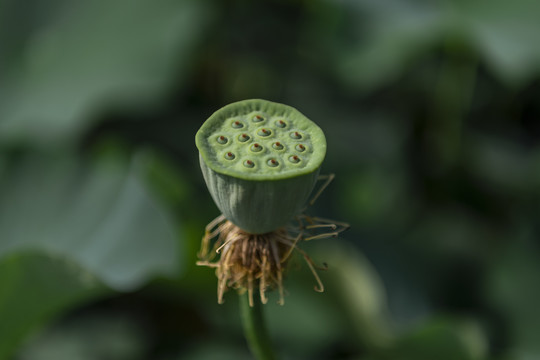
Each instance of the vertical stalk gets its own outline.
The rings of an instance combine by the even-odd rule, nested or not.
[[[244,333],[250,349],[254,356],[258,360],[276,360],[276,357],[272,347],[271,341],[267,330],[265,324],[263,313],[262,305],[259,301],[255,301],[252,307],[250,306],[247,292],[240,295],[240,309]]]

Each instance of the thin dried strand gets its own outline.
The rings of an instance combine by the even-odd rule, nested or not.
[[[208,261],[198,261],[197,260],[196,265],[201,266],[205,266],[213,268],[215,268],[219,267],[219,264],[217,263],[212,263]]]
[[[308,230],[330,228],[336,231],[326,233],[316,234],[309,236],[304,237],[303,240],[306,241],[325,238],[330,237],[336,237],[342,232],[349,228],[349,224],[321,218],[313,217],[304,214],[299,217],[301,223],[300,227]],[[303,221],[309,223],[309,225],[304,225]]]
[[[284,305],[284,296],[282,276],[281,261],[279,258],[278,250],[277,247],[276,242],[270,242],[271,246],[271,252],[274,258],[275,264],[277,268],[276,274],[277,278],[275,282],[277,283],[279,295],[279,299],[278,304],[280,305]],[[279,241],[283,239],[278,240]]]
[[[305,227],[305,229],[310,229],[327,228],[332,228],[330,229],[335,230],[337,229],[337,225],[332,223],[333,224],[319,224],[309,225]]]
[[[253,293],[253,278],[251,273],[249,273],[248,276],[248,292],[249,306],[252,307],[254,306]]]
[[[302,238],[303,233],[301,232],[296,238],[292,239],[293,241],[292,245],[290,246],[289,247],[288,251],[286,252],[281,261],[282,263],[286,262],[291,255],[294,250],[297,249],[297,244]],[[289,240],[291,239],[286,239]]]
[[[313,206],[316,201],[319,197],[335,178],[335,174],[329,174],[327,175],[322,175],[318,176],[317,181],[323,180],[327,179],[326,180],[323,184],[308,203],[308,206]]]
[[[266,287],[265,278],[266,280],[266,276],[267,256],[265,255],[264,254],[263,259],[261,266],[262,270],[262,275],[260,279],[259,286],[259,291],[262,304],[266,304],[268,299],[267,298],[265,293]]]
[[[206,231],[208,232],[215,227],[220,223],[227,220],[223,214],[221,214],[209,223],[205,228]]]
[[[314,222],[329,224],[333,224],[339,226],[343,228],[344,229],[339,232],[344,231],[350,228],[350,224],[343,222],[336,221],[334,220],[317,217],[310,216],[306,215],[302,215],[305,217],[310,219]]]
[[[234,242],[238,240],[238,238],[231,238],[233,239],[229,239],[226,241],[215,250],[215,253],[220,253],[222,249]]]
[[[274,264],[276,265],[278,272],[281,272],[281,261],[279,257],[279,253],[277,247],[276,242],[272,241],[274,242],[270,242],[271,247],[272,255],[274,258]]]
[[[224,228],[226,224],[222,224],[213,231],[214,232],[207,233],[207,238],[210,239],[214,238],[224,232]]]
[[[302,239],[305,241],[308,241],[313,240],[327,238],[333,237],[337,237],[339,233],[337,232],[334,232],[330,233],[326,233],[310,236]]]
[[[285,301],[284,300],[284,291],[282,277],[282,273],[283,272],[279,271],[277,273],[277,282],[278,286],[279,298],[278,304],[280,305],[284,305]]]
[[[318,285],[317,284],[314,288],[315,291],[320,292],[324,292],[324,286],[316,271],[313,263],[311,259],[305,253],[303,254],[307,264],[312,272],[316,280]]]
[[[295,247],[298,252],[303,256],[310,269],[312,273],[315,278],[318,285],[314,287],[316,292],[324,292],[324,286],[315,268],[315,266],[312,260],[307,253],[303,250],[297,247]],[[285,243],[291,246],[293,246],[293,244],[287,241]]]
[[[211,222],[205,227],[205,236],[211,239],[218,235],[222,230],[222,226],[226,224],[226,220],[224,216],[225,215],[220,215]]]
[[[247,250],[248,242],[246,241],[244,241],[242,245],[242,263],[245,264],[247,263]]]
[[[219,304],[223,304],[223,296],[226,286],[226,278],[224,273],[221,273],[218,277],[218,302]]]
[[[229,277],[229,260],[233,253],[234,252],[230,251],[226,253],[224,260],[224,265],[223,269],[218,268],[218,273],[221,269],[222,271],[219,275],[219,282],[220,280],[219,286],[218,301],[220,304],[223,303],[223,295],[227,286],[227,280]]]
[[[213,220],[206,228],[205,236],[203,238],[201,249],[199,253],[199,258],[207,258],[207,260],[212,260],[215,256],[215,252],[217,248],[221,244],[222,240],[221,239],[226,227],[227,222],[221,224],[212,232],[208,231],[215,227],[219,224],[218,220],[222,221],[226,221],[223,215],[221,216]],[[210,240],[214,238],[219,235],[220,235],[218,239],[215,243],[213,247],[211,252],[209,252],[209,246]]]

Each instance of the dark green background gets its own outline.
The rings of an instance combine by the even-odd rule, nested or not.
[[[286,306],[276,306],[277,296],[272,294],[266,309],[275,348],[284,359],[446,360],[530,360],[540,358],[539,216],[540,210],[540,3],[536,0],[308,0],[304,1],[116,0],[72,1],[0,0],[0,359],[40,360],[193,359],[250,359],[239,323],[236,295],[229,291],[224,306],[216,303],[216,279],[211,269],[195,267],[196,255],[205,224],[218,215],[200,174],[194,136],[202,122],[220,107],[237,100],[261,98],[293,105],[325,130],[329,148],[323,171],[338,176],[310,212],[353,225],[341,238],[301,244],[317,263],[328,262],[329,270],[320,274],[327,288],[324,294],[313,292],[314,280],[299,255],[293,260],[286,278]]]

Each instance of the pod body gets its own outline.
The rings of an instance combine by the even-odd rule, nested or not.
[[[228,105],[214,113],[203,125],[196,135],[196,142],[200,155],[200,163],[204,178],[214,201],[226,218],[247,232],[257,234],[267,233],[285,225],[297,214],[301,212],[315,184],[326,150],[326,142],[323,132],[318,126],[295,109],[289,106],[263,100],[246,100]]]

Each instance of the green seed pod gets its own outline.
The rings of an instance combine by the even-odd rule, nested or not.
[[[321,129],[297,110],[287,105],[257,99],[241,101],[227,105],[216,112],[205,122],[196,134],[196,144],[199,151],[202,172],[208,188],[217,206],[228,220],[247,232],[254,234],[261,234],[273,231],[287,224],[293,217],[301,212],[313,188],[326,153],[326,139]]]

